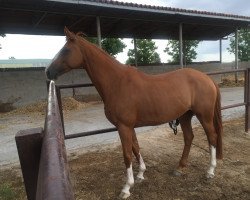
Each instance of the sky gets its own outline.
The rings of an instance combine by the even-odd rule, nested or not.
[[[53,58],[56,53],[61,49],[65,42],[65,37],[59,36],[35,36],[27,35],[7,34],[4,38],[0,37],[0,43],[2,47],[0,51],[0,59],[7,59],[10,57],[14,57],[17,59],[30,59],[45,58],[49,59]],[[195,10],[200,10],[224,13],[240,15],[250,16],[250,0],[117,0],[120,1],[129,2],[141,4],[153,5],[171,7],[188,9]],[[195,61],[214,61],[219,60],[219,41],[201,41],[197,49],[198,55]],[[172,57],[163,52],[167,44],[167,40],[154,40],[158,48],[157,51],[160,55],[162,62],[166,62]],[[234,60],[234,54],[230,54],[227,50],[229,46],[229,40],[223,40],[222,45],[222,58],[223,62],[230,62]],[[133,48],[133,46],[130,39],[122,39],[127,46],[123,53],[118,54],[117,58],[120,62],[124,63],[127,58],[127,53],[128,49]]]

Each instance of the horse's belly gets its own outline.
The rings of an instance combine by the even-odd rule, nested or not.
[[[176,119],[182,115],[189,110],[189,107],[188,106],[184,107],[180,105],[181,106],[176,105],[174,106],[165,104],[161,105],[158,104],[157,106],[153,107],[152,106],[152,105],[141,109],[140,112],[138,109],[137,117],[137,121],[136,125],[138,126],[157,125],[165,123]]]

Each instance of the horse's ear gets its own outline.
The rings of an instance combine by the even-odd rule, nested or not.
[[[69,30],[65,25],[64,31],[65,35],[67,39],[67,40],[71,40],[71,41],[75,40],[75,34],[69,31]]]
[[[76,35],[82,37],[87,37],[87,35],[85,33],[81,32],[77,32]]]

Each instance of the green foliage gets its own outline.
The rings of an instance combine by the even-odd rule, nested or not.
[[[85,39],[94,44],[98,44],[98,41],[96,37],[86,37]]]
[[[102,41],[102,48],[108,53],[112,56],[114,56],[121,52],[123,52],[123,49],[127,46],[120,40],[122,39],[112,38],[107,38],[103,40]]]
[[[155,45],[155,44],[156,43],[149,39],[136,39],[137,49],[137,61],[138,65],[146,64],[159,63],[161,62],[159,54],[155,51],[157,48]],[[133,49],[129,49],[128,54],[127,54],[129,58],[128,59],[126,62],[126,64],[135,64],[135,50]],[[133,40],[132,43],[134,42]]]
[[[183,43],[183,58],[184,64],[186,64],[191,63],[195,58],[196,60],[197,53],[195,49],[196,49],[199,43],[199,41],[195,40],[184,40]],[[169,40],[167,46],[164,51],[165,52],[167,52],[173,58],[170,60],[168,60],[168,62],[175,63],[179,63],[180,59],[179,48],[179,41],[177,40]]]
[[[240,61],[250,61],[250,30],[246,28],[244,29],[240,29],[238,32],[238,57]],[[234,35],[231,39],[230,37],[230,47],[226,49],[229,51],[229,52],[235,54],[235,37]]]
[[[7,35],[3,34],[0,34],[0,37],[5,37]],[[1,44],[0,45],[0,49],[2,49]]]
[[[16,194],[10,185],[6,184],[2,184],[1,186],[0,184],[0,200],[11,200],[15,199],[16,195]]]
[[[121,39],[117,38],[105,38],[103,39],[102,39],[101,43],[103,50],[104,50],[109,54],[114,57],[119,53],[124,51],[123,50],[126,46],[122,41]],[[97,38],[90,37],[86,38],[86,39],[92,43],[97,44],[98,42]]]

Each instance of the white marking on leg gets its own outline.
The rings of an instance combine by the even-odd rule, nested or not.
[[[127,179],[126,183],[123,188],[122,191],[121,196],[124,200],[125,199],[130,196],[130,190],[129,192],[130,188],[134,185],[134,178],[133,174],[132,163],[128,169],[127,167]],[[123,193],[125,194],[122,194]]]
[[[213,178],[214,176],[214,172],[216,165],[216,149],[215,147],[211,145],[210,148],[210,164],[209,168],[207,172],[207,178]]]
[[[144,180],[144,176],[143,175],[146,169],[146,167],[142,157],[140,153],[139,154],[140,158],[139,159],[139,171],[137,177],[139,179]]]

